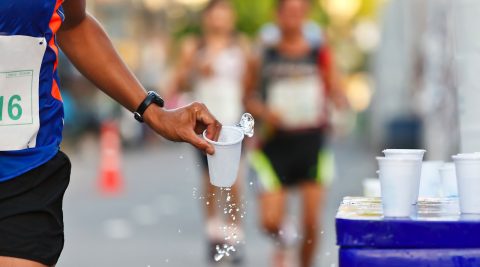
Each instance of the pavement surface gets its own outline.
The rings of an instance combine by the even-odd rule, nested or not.
[[[98,188],[99,149],[98,141],[93,137],[79,144],[77,149],[66,149],[73,163],[71,182],[64,201],[66,232],[66,242],[64,251],[57,266],[64,267],[90,266],[125,267],[157,267],[164,266],[179,267],[194,266],[198,267],[217,266],[230,266],[229,263],[211,264],[206,259],[206,243],[204,231],[200,171],[194,151],[189,145],[168,143],[163,141],[124,152],[122,156],[122,171],[125,185],[123,192],[115,196],[103,196]],[[348,195],[361,195],[361,179],[373,175],[375,168],[374,156],[364,145],[364,141],[351,139],[336,141],[332,144],[337,163],[337,177],[330,188],[324,215],[321,235],[323,243],[317,253],[317,262],[315,266],[328,267],[338,266],[335,239],[334,216],[342,197]],[[244,201],[246,205],[246,215],[243,221],[246,233],[245,258],[244,266],[255,267],[272,266],[271,259],[272,244],[269,239],[262,234],[257,226],[255,191],[246,178],[244,184]],[[297,200],[293,196],[289,205],[292,211],[296,210]],[[295,219],[295,213],[290,217]]]

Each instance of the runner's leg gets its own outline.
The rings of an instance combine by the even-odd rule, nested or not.
[[[274,252],[272,259],[272,266],[277,267],[286,267],[286,252],[283,246],[282,246],[279,234],[282,226],[286,211],[286,199],[287,193],[284,189],[271,192],[265,192],[261,194],[259,198],[260,206],[260,216],[262,229],[271,237],[274,242],[275,247]]]
[[[48,267],[44,265],[39,263],[23,259],[8,257],[6,257],[0,256],[0,266],[5,267]]]
[[[210,179],[209,177],[208,170],[204,170],[203,172],[204,182],[204,194],[205,200],[203,204],[204,206],[205,204],[205,209],[207,222],[215,218],[217,214],[218,200],[218,193],[217,188],[210,183]]]
[[[318,229],[320,228],[319,221],[319,213],[323,213],[323,208],[325,193],[324,187],[318,183],[312,182],[306,182],[300,186],[303,208],[303,217],[302,222],[304,239],[301,248],[301,253],[300,257],[301,261],[301,267],[310,267],[312,266],[318,239]]]

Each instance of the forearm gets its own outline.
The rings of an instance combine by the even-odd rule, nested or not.
[[[58,35],[58,40],[62,50],[80,72],[100,89],[131,111],[134,111],[146,96],[146,92],[142,86],[118,55],[107,35],[98,22],[88,14],[80,23],[74,27],[60,31]]]

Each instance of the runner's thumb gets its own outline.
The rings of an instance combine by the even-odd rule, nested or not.
[[[192,130],[192,133],[187,137],[185,141],[187,141],[198,149],[203,151],[211,155],[213,155],[215,151],[214,152],[214,147],[201,137],[198,135],[196,135]]]

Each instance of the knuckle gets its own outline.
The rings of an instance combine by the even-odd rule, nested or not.
[[[201,109],[203,104],[199,102],[194,102],[193,101],[192,106],[195,110],[197,110]]]

